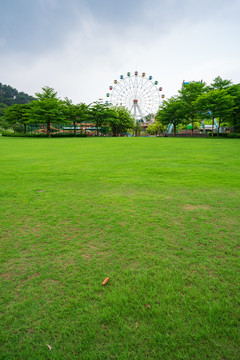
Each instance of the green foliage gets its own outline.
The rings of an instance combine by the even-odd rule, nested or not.
[[[29,113],[29,119],[28,123],[42,123],[46,124],[47,128],[47,134],[49,138],[51,135],[51,123],[57,123],[62,124],[68,122],[65,115],[65,108],[63,102],[57,98],[57,94],[53,88],[43,87],[42,89],[42,93],[36,93],[37,100],[31,102],[31,107]]]
[[[214,79],[212,84],[207,88],[210,90],[216,90],[216,89],[220,90],[229,88],[231,86],[232,82],[231,80],[224,80],[219,76]]]
[[[157,135],[163,132],[164,128],[164,126],[158,121],[156,121],[156,122],[149,125],[147,129],[147,133],[150,135]]]
[[[113,136],[117,136],[118,134],[125,133],[130,129],[133,129],[135,124],[135,120],[134,119],[130,113],[131,112],[122,106],[115,106],[110,108],[113,112],[113,116],[110,117],[108,122],[111,130],[113,134]]]
[[[19,92],[14,88],[11,87],[11,86],[0,83],[0,108],[4,106],[4,105],[9,106],[16,104],[21,104],[30,103],[33,99],[34,101],[34,97],[30,96],[27,94],[23,92]]]
[[[234,132],[240,132],[240,84],[235,84],[228,88],[227,91],[232,97],[234,101],[234,105],[232,117],[230,118],[229,122],[234,128]]]
[[[198,98],[194,103],[195,108],[204,113],[209,111],[211,112],[212,122],[213,126],[214,124],[214,120],[215,118],[219,118],[219,126],[220,127],[222,119],[224,120],[229,119],[232,114],[233,114],[234,104],[234,100],[232,96],[228,94],[227,90],[223,90],[215,89],[217,90],[212,90],[198,97]],[[218,127],[218,132],[219,134],[219,129]],[[212,133],[213,135],[213,131],[212,129]]]
[[[212,133],[208,133],[208,137],[213,137],[228,138],[240,138],[240,134],[238,133],[222,133],[216,134],[218,133],[213,133],[213,136]]]
[[[156,116],[157,121],[159,121],[165,126],[172,122],[174,130],[174,135],[176,135],[176,130],[177,126],[183,123],[185,119],[186,114],[185,109],[186,111],[186,107],[184,103],[181,98],[177,97],[171,97],[171,98],[163,102],[163,103],[158,112]]]
[[[136,121],[135,126],[134,124],[133,130],[135,134],[136,137],[140,136],[143,128],[142,127],[141,123],[140,121]]]
[[[11,106],[10,106],[5,109],[4,116],[4,120],[8,123],[10,128],[17,132],[21,132],[23,127],[24,127],[24,133],[26,133],[26,125],[29,120],[29,113],[31,106],[30,104],[15,104]]]
[[[109,124],[112,120],[112,123],[117,116],[118,116],[115,110],[114,110],[106,104],[101,100],[101,99],[97,101],[92,103],[89,107],[88,116],[88,120],[94,124],[96,124],[95,125],[97,129],[97,136],[99,136],[99,128],[104,125]]]
[[[80,123],[87,120],[88,118],[88,105],[82,103],[75,105],[71,102],[73,101],[71,100],[66,97],[64,103],[65,106],[64,113],[68,122],[73,123],[74,127],[74,136],[76,136],[76,127],[77,123]]]
[[[11,137],[21,137],[40,138],[44,138],[48,137],[48,135],[44,133],[27,133],[15,132],[15,133],[7,131],[3,131],[2,134],[2,136]],[[87,135],[83,133],[81,134],[75,134],[77,135],[70,133],[55,133],[50,136],[54,138],[58,138],[75,137],[73,136],[80,137],[87,137]]]
[[[198,110],[195,105],[195,101],[196,101],[198,97],[206,91],[206,84],[202,82],[191,82],[188,84],[183,84],[182,88],[179,92],[179,98],[182,102],[182,113],[186,120],[192,124],[192,134],[193,136],[193,131],[195,127],[195,122],[200,119],[199,118],[199,114]]]

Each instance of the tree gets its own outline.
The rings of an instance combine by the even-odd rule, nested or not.
[[[101,99],[100,100],[92,103],[89,108],[88,115],[88,119],[96,126],[97,130],[97,136],[99,136],[99,129],[102,125],[106,125],[110,122],[111,118],[116,116],[116,114],[108,105],[103,103]]]
[[[63,102],[57,98],[57,92],[54,92],[54,89],[49,87],[42,87],[42,93],[36,93],[37,100],[32,101],[29,114],[29,123],[37,123],[46,124],[48,137],[52,136],[51,135],[51,124],[54,123],[62,123],[62,124],[66,123],[66,117],[64,113],[65,108]]]
[[[135,124],[133,128],[134,132],[135,132],[135,136],[137,137],[141,135],[141,132],[143,129],[141,122],[141,120],[136,120]]]
[[[3,119],[4,113],[6,108],[15,104],[27,104],[31,102],[34,98],[23,92],[19,92],[15,89],[8,85],[3,85],[5,84],[0,83],[0,117],[1,121],[0,122],[4,128],[7,126],[7,121]],[[12,126],[9,124],[8,128]]]
[[[234,101],[234,107],[232,116],[229,122],[232,126],[233,124],[234,132],[240,132],[240,84],[236,84],[234,85],[233,85],[227,89],[228,94],[232,96]]]
[[[76,127],[77,123],[79,123],[83,121],[87,118],[88,112],[88,105],[82,103],[75,105],[71,102],[73,101],[71,100],[66,97],[64,103],[65,107],[65,111],[64,111],[66,118],[67,121],[73,123],[74,129],[74,136],[76,136]]]
[[[234,100],[232,96],[228,94],[227,90],[220,90],[216,89],[208,92],[199,96],[197,100],[194,102],[194,106],[200,111],[204,113],[205,112],[210,112],[212,119],[212,135],[213,137],[214,121],[215,118],[219,118],[218,136],[219,134],[219,130],[221,123],[222,119],[228,119],[232,115],[234,108]]]
[[[22,124],[24,127],[24,133],[26,133],[26,128],[29,117],[30,104],[15,104],[11,106],[10,106],[5,109],[4,120],[12,127],[14,131],[21,130]]]
[[[163,103],[158,112],[156,116],[156,119],[162,123],[163,125],[167,125],[171,122],[173,124],[174,136],[176,136],[176,129],[178,125],[182,123],[185,119],[185,112],[186,106],[182,100],[178,97],[173,96],[169,99],[163,102]]]
[[[76,116],[77,123],[80,123],[87,120],[89,115],[89,105],[88,105],[84,103],[80,103],[76,105],[75,104]]]
[[[146,130],[149,135],[159,135],[159,133],[163,132],[164,127],[163,126],[159,121],[157,121],[151,124],[147,127],[147,130]]]
[[[8,106],[10,106],[16,104],[21,104],[30,103],[35,98],[23,92],[19,92],[14,88],[11,87],[11,86],[0,83],[0,105],[4,104]]]
[[[195,126],[195,122],[199,116],[199,114],[198,110],[195,105],[195,101],[196,101],[198,97],[206,91],[206,84],[202,82],[189,82],[191,83],[187,83],[183,84],[182,88],[179,92],[180,96],[179,95],[179,99],[183,101],[182,106],[183,113],[192,125],[192,137],[193,135],[193,131]]]
[[[129,129],[133,129],[134,125],[135,125],[135,121],[131,114],[129,110],[122,106],[115,106],[110,109],[114,110],[112,115],[109,119],[109,124],[114,137],[115,136],[119,135],[117,134],[126,133]]]
[[[209,90],[214,90],[218,89],[220,90],[225,89],[231,86],[232,82],[231,80],[224,80],[219,76],[217,77],[213,80],[213,83],[209,86]]]

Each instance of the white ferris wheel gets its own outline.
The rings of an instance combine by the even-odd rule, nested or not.
[[[163,99],[166,95],[161,95],[162,87],[158,87],[158,81],[154,81],[152,76],[146,77],[146,73],[139,74],[136,70],[132,76],[130,72],[127,73],[128,76],[120,75],[120,80],[114,80],[114,85],[109,87],[110,92],[105,95],[110,99],[106,101],[106,104],[110,104],[114,105],[123,106],[130,110],[131,114],[134,116],[135,120],[144,119],[147,115],[151,114],[155,115],[156,114],[161,103],[161,99]]]

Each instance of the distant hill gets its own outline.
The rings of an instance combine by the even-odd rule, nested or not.
[[[34,98],[34,97],[27,94],[26,93],[17,91],[17,90],[9,85],[5,85],[1,83],[0,84],[0,116],[2,116],[5,108],[14,104],[23,104],[31,102]]]

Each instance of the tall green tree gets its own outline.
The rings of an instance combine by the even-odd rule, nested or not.
[[[192,137],[193,135],[193,131],[195,126],[195,122],[199,119],[199,114],[198,110],[195,105],[195,102],[199,96],[205,92],[206,92],[206,84],[201,82],[191,82],[189,83],[183,84],[182,88],[179,92],[179,99],[182,100],[183,111],[186,119],[192,124]]]
[[[26,133],[26,130],[27,124],[29,120],[29,113],[31,105],[29,104],[15,104],[11,106],[10,106],[5,109],[4,119],[14,131],[19,130],[23,127],[24,129],[24,133]]]
[[[79,103],[75,105],[76,115],[76,119],[77,123],[81,123],[88,120],[89,114],[89,105],[88,105],[84,103]]]
[[[104,125],[109,124],[112,118],[116,116],[116,113],[106,104],[105,104],[101,99],[97,101],[90,104],[88,114],[88,120],[95,124],[97,131],[97,136],[99,136],[99,128],[103,126]]]
[[[224,80],[219,76],[214,79],[212,84],[210,84],[209,89],[210,90],[216,90],[216,89],[220,90],[229,88],[231,86],[232,82],[231,80]]]
[[[111,117],[109,117],[109,122],[110,128],[113,134],[113,136],[116,136],[122,133],[126,133],[129,129],[133,129],[135,124],[135,121],[129,110],[122,106],[115,106],[111,108],[113,112]]]
[[[63,124],[67,122],[66,117],[64,112],[65,108],[63,102],[57,96],[57,92],[55,92],[53,88],[47,87],[43,87],[41,93],[36,93],[37,100],[32,101],[29,114],[29,123],[35,123],[46,124],[48,138],[51,136],[51,124],[54,123]]]
[[[233,113],[234,107],[234,100],[232,96],[228,94],[227,90],[221,90],[217,89],[208,92],[199,96],[197,100],[194,102],[194,106],[200,111],[204,113],[205,112],[210,112],[212,119],[212,135],[213,137],[214,123],[214,119],[217,118],[219,122],[218,133],[219,136],[219,129],[221,125],[222,120],[228,120]]]
[[[160,107],[156,116],[156,120],[160,122],[165,126],[171,123],[173,124],[173,128],[174,136],[176,136],[176,132],[177,126],[183,123],[185,119],[186,113],[186,105],[182,100],[181,98],[174,96],[169,99],[164,101],[162,105]]]
[[[233,85],[227,89],[228,94],[232,96],[234,101],[234,107],[232,116],[229,121],[230,125],[232,125],[234,129],[234,132],[239,132],[240,134],[240,84],[235,84]]]

